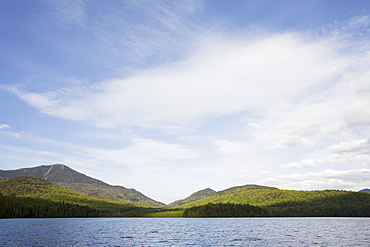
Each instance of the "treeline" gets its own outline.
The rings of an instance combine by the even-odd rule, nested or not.
[[[81,206],[76,204],[53,202],[49,200],[23,197],[17,197],[14,195],[7,195],[5,196],[0,193],[0,218],[21,218],[44,217],[93,217],[99,214],[98,210],[93,209],[86,206]]]
[[[342,193],[342,194],[334,196],[322,198],[315,198],[310,200],[302,201],[291,201],[278,203],[268,206],[267,208],[271,213],[272,216],[297,217],[370,217],[370,196],[366,193]]]
[[[227,204],[219,203],[216,204],[212,203],[208,204],[185,209],[184,214],[183,212],[183,217],[253,217],[270,216],[270,212],[263,208],[246,204],[239,204],[225,203]]]

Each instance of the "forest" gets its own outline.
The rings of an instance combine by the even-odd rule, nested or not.
[[[204,205],[185,209],[182,217],[241,217],[259,217],[270,216],[270,212],[263,208],[246,204],[236,204],[228,203],[226,204],[220,203],[216,204],[211,203]]]
[[[281,190],[276,188],[256,185],[250,185],[234,187],[220,192],[211,191],[210,196],[203,197],[203,191],[199,194],[194,194],[186,200],[178,201],[176,206],[159,206],[147,205],[142,203],[123,200],[112,200],[93,197],[82,194],[60,186],[42,178],[32,177],[18,177],[0,180],[0,218],[43,217],[370,217],[370,193],[334,190],[310,191]]]

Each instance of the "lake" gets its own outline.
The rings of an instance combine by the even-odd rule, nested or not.
[[[370,218],[47,218],[43,219],[0,219],[0,246],[146,246],[273,246],[370,246]]]

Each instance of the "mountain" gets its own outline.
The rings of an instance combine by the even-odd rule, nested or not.
[[[362,190],[358,191],[360,192],[366,192],[370,193],[370,189],[364,189]]]
[[[212,189],[208,188],[201,190],[192,194],[184,199],[175,201],[167,205],[170,207],[173,207],[188,203],[199,200],[200,199],[211,196],[217,193],[217,192]]]
[[[370,217],[370,193],[334,190],[308,191],[282,190],[278,188],[254,185],[239,186],[216,192],[211,189],[205,189],[197,192],[182,201],[177,202],[182,205],[167,207],[154,207],[146,206],[142,203],[116,199],[112,200],[87,196],[56,184],[44,178],[23,176],[0,179],[0,218],[25,217],[113,217],[117,216],[126,217],[247,217],[303,217],[307,216],[314,217],[356,217]],[[76,176],[81,174],[77,173],[67,177],[71,182],[76,181]],[[60,166],[53,168],[49,167],[45,176],[49,175],[53,169],[58,170]],[[33,174],[39,174],[39,170],[32,170]],[[14,172],[6,175],[16,176]],[[103,182],[94,179],[98,184]],[[46,167],[37,167],[41,170]],[[81,180],[86,179],[83,175]]]
[[[52,165],[44,165],[31,168],[25,168],[14,170],[0,170],[0,177],[7,178],[11,178],[25,176],[29,176],[43,178],[59,185],[85,195],[103,199],[116,200],[125,200],[133,202],[138,202],[153,206],[163,206],[164,204],[156,201],[144,195],[138,191],[120,186],[113,186],[99,180],[78,172],[63,164],[56,164]]]
[[[159,209],[144,207],[137,203],[121,200],[113,200],[101,199],[84,195],[68,189],[51,182],[43,178],[22,176],[13,178],[0,180],[0,218],[19,217],[94,217],[129,216],[143,216],[148,213],[158,211]]]
[[[192,217],[199,217],[208,216],[221,209],[225,211],[232,211],[238,205],[247,205],[268,211],[270,216],[359,216],[366,217],[370,216],[370,194],[357,192],[333,190],[309,191],[282,190],[278,188],[254,185],[244,185],[217,192],[213,195],[201,199],[176,206],[173,208],[181,208],[185,210],[184,215],[192,215]],[[245,212],[237,215],[249,215]],[[266,216],[265,212],[261,216]],[[213,214],[219,216],[218,214]]]
[[[237,186],[226,189],[222,191],[217,192],[213,190],[208,188],[194,193],[184,199],[175,201],[167,205],[169,206],[181,208],[179,207],[189,207],[199,205],[203,202],[208,202],[208,201],[212,203],[221,201],[228,203],[232,202],[230,201],[219,199],[225,196],[226,194],[226,198],[229,198],[229,195],[234,194],[238,197],[242,197],[244,192],[258,190],[258,191],[269,190],[278,190],[277,188],[257,185],[247,185],[243,186]]]

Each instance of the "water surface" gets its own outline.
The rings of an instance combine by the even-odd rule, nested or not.
[[[47,219],[0,219],[0,246],[146,246],[273,246],[370,246],[370,218],[216,218],[104,218],[51,218]]]

